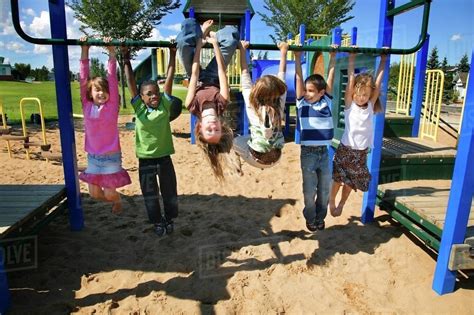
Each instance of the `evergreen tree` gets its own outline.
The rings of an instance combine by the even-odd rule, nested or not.
[[[430,70],[435,69],[439,69],[440,65],[438,54],[438,50],[437,47],[435,47],[431,50],[427,63],[427,69]]]
[[[448,62],[446,57],[444,57],[442,62],[441,63],[440,68],[443,72],[445,77],[444,78],[444,84],[443,97],[442,99],[445,104],[448,104],[452,102],[453,96],[453,89],[454,85],[453,78],[453,73],[452,71],[448,71],[449,67]]]
[[[469,60],[467,54],[464,54],[459,63],[457,66],[459,72],[469,72],[470,70]]]
[[[104,64],[100,62],[98,58],[91,58],[90,61],[91,64],[90,69],[90,74],[91,78],[96,77],[106,77],[107,73]]]
[[[67,3],[73,10],[77,19],[84,24],[80,29],[85,35],[89,36],[93,35],[93,33],[118,39],[145,40],[151,37],[153,28],[161,23],[161,20],[166,14],[180,6],[180,0],[103,0],[99,1],[93,0],[68,0]],[[120,73],[122,85],[122,93],[123,107],[126,107],[124,73],[124,62],[120,50],[117,50],[117,56],[120,67]],[[131,47],[131,54],[133,57],[140,48],[135,47]]]
[[[355,4],[352,0],[335,0],[331,1],[323,0],[265,0],[264,8],[271,13],[266,14],[258,13],[266,24],[274,29],[276,36],[270,35],[274,41],[286,40],[288,33],[298,34],[300,24],[305,24],[307,34],[317,33],[322,34],[328,34],[331,29],[353,18],[353,16],[347,16]]]

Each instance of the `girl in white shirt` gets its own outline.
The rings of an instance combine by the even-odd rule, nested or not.
[[[234,139],[233,149],[237,154],[239,173],[242,174],[240,167],[240,158],[250,165],[260,168],[267,168],[272,166],[279,161],[281,154],[281,150],[284,144],[284,137],[282,131],[282,121],[284,114],[287,89],[285,82],[286,63],[288,47],[287,43],[282,42],[278,44],[281,54],[278,73],[278,77],[273,75],[266,75],[259,78],[253,86],[252,84],[245,56],[248,43],[244,41],[239,44],[239,48],[241,52],[241,76],[242,94],[244,99],[246,112],[250,125],[250,136],[240,136]]]
[[[375,81],[373,76],[367,73],[360,74],[355,77],[354,68],[355,53],[350,53],[348,63],[348,72],[349,80],[345,94],[345,108],[344,112],[345,128],[341,141],[336,151],[333,163],[333,184],[329,204],[330,211],[333,216],[340,216],[344,206],[352,190],[358,190],[367,191],[371,176],[368,170],[367,163],[367,157],[368,149],[373,146],[373,115],[384,111],[379,100],[380,90],[384,72],[387,55],[383,54],[377,71]],[[337,207],[335,200],[338,192],[341,186],[343,186],[340,201]]]

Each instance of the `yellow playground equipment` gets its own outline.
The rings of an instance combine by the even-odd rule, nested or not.
[[[41,151],[48,151],[50,147],[46,140],[46,132],[44,119],[43,110],[41,102],[38,98],[22,98],[20,101],[20,111],[22,124],[23,136],[27,139],[24,143],[24,147],[26,150],[26,158],[30,160],[30,147],[37,146],[41,147]],[[24,107],[28,104],[32,104],[30,103],[36,104],[38,107],[41,122],[42,138],[42,142],[30,142],[28,136],[25,116],[25,112]]]
[[[240,51],[236,50],[227,68],[227,75],[229,86],[232,88],[240,88],[240,75],[241,71],[240,64]],[[157,74],[160,76],[165,76],[169,58],[169,50],[162,48],[157,48]],[[205,64],[209,63],[212,58],[214,57],[214,53],[212,49],[205,48],[201,52],[201,56],[200,63]],[[175,73],[178,75],[185,75],[185,70],[178,57],[176,63],[176,69]]]
[[[399,114],[409,116],[410,114],[410,107],[412,95],[413,87],[414,75],[415,53],[408,55],[401,55],[399,73],[397,93],[396,108],[396,114]]]
[[[425,98],[423,111],[423,115],[421,123],[420,138],[428,138],[437,141],[438,128],[440,119],[441,105],[444,86],[444,72],[438,69],[433,70],[427,70],[426,73]]]

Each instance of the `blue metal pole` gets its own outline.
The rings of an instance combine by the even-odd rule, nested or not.
[[[332,31],[332,44],[336,45],[341,46],[342,42],[342,28],[339,27],[335,27]],[[335,153],[335,149],[332,145],[328,145],[328,150],[329,156],[331,173],[333,168],[333,164],[332,162],[334,158]],[[337,112],[334,109],[338,107],[337,104],[333,103],[332,106],[332,111],[333,113]],[[328,59],[327,60],[330,58],[329,53],[325,53]],[[335,58],[340,57],[340,53],[337,53]],[[329,69],[326,70],[329,71]]]
[[[8,283],[7,274],[4,269],[4,263],[3,263],[5,259],[3,248],[0,248],[0,314],[5,314],[10,307],[11,303],[11,299],[9,289]]]
[[[290,129],[290,106],[289,104],[285,104],[285,127],[283,131],[284,136],[286,137],[289,135]],[[293,39],[293,35],[290,31],[287,36],[287,41],[291,40]],[[293,85],[295,86],[294,83]]]
[[[414,81],[414,89],[412,99],[412,105],[410,114],[414,118],[412,128],[412,137],[418,137],[419,132],[420,122],[422,107],[422,103],[425,90],[424,88],[425,82],[427,63],[428,56],[429,42],[430,37],[428,33],[426,39],[421,49],[417,52],[416,61],[416,71]]]
[[[474,88],[474,68],[471,66],[468,85],[470,87],[466,94],[466,98],[462,124],[457,153],[452,180],[446,215],[436,267],[432,287],[438,294],[451,293],[454,289],[456,278],[456,271],[452,271],[448,269],[451,247],[455,244],[460,244],[464,243],[467,225],[471,209],[471,205],[474,191],[474,153]],[[471,58],[471,65],[474,60],[474,49]]]
[[[357,43],[357,27],[353,27],[352,29],[351,36],[351,45],[356,45]]]
[[[197,122],[197,117],[193,114],[191,114],[190,128],[191,140],[191,144],[195,144],[196,142],[194,130],[195,130],[195,126]],[[189,10],[189,18],[194,18],[195,16],[194,7],[190,7]]]
[[[379,171],[381,159],[383,138],[384,124],[385,117],[383,113],[375,115],[374,124],[374,146],[368,157],[368,165],[369,171],[372,176],[368,191],[364,193],[362,208],[361,222],[365,223],[373,221],[379,177]],[[379,21],[379,29],[377,47],[390,47],[392,42],[393,28],[393,16],[389,17],[385,16],[387,11],[394,8],[395,4],[395,0],[385,0],[381,2]],[[384,77],[382,83],[382,90],[380,94],[380,100],[382,104],[386,104],[387,93],[390,65],[390,56],[388,56],[385,68]],[[381,58],[377,58],[375,69],[377,69]]]
[[[69,218],[71,230],[76,231],[82,230],[84,226],[84,221],[77,172],[76,148],[75,143],[74,126],[72,112],[72,102],[70,82],[70,75],[68,53],[68,46],[64,45],[52,45],[55,80],[55,85],[56,91],[62,153],[63,165],[66,188]],[[67,39],[65,15],[65,7],[64,0],[49,1],[50,22],[52,38]]]
[[[244,136],[249,134],[249,121],[246,113],[244,101],[241,102],[240,111],[241,115],[240,116],[241,122],[240,120],[240,125],[242,128],[241,132]],[[245,20],[245,41],[246,41],[250,42],[251,36],[251,11],[248,9],[246,9],[244,18]],[[241,58],[246,58],[248,62],[246,63],[249,64],[250,60],[250,50],[247,50],[246,55],[247,56],[241,56]]]

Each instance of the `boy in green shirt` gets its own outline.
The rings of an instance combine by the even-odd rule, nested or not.
[[[142,83],[138,94],[135,80],[130,63],[129,50],[124,47],[123,51],[125,62],[125,72],[130,93],[132,97],[131,103],[134,109],[136,117],[135,122],[136,140],[136,154],[139,161],[139,177],[141,190],[143,195],[149,220],[154,224],[155,233],[159,236],[172,233],[174,229],[173,219],[177,217],[178,213],[177,183],[175,171],[170,155],[174,153],[170,123],[170,114],[172,103],[175,99],[171,96],[175,67],[176,48],[170,48],[170,59],[167,72],[167,77],[163,89],[163,93],[160,93],[158,85],[155,81],[147,81]],[[162,196],[164,208],[164,216],[162,216],[159,201],[160,191]],[[157,175],[159,180],[159,186],[157,180]]]

